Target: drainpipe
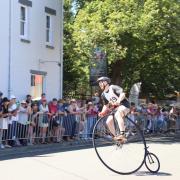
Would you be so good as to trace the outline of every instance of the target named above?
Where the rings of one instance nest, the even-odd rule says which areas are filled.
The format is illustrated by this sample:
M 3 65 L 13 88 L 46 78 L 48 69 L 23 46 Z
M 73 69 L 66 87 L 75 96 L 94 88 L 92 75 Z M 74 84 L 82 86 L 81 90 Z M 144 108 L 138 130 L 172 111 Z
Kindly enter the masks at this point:
M 9 40 L 8 38 L 9 42 L 8 57 L 8 97 L 10 97 L 11 93 L 11 8 L 12 4 L 11 0 L 9 0 Z
M 64 1 L 65 0 L 62 0 L 61 3 L 60 18 L 61 18 L 60 25 L 60 69 L 59 67 L 60 71 L 60 98 L 63 98 L 63 22 L 64 18 L 63 14 L 64 8 L 63 9 Z

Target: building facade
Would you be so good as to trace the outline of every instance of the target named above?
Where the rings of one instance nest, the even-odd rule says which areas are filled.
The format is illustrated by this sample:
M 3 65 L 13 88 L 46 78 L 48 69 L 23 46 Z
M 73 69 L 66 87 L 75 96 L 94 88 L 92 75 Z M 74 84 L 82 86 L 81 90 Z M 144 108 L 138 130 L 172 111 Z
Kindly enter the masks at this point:
M 35 98 L 39 98 L 42 92 L 46 93 L 47 98 L 57 97 L 58 98 L 62 97 L 63 61 L 62 55 L 63 25 L 63 0 L 4 0 L 0 2 L 0 14 L 1 20 L 0 37 L 1 41 L 0 46 L 0 89 L 4 94 L 4 96 L 9 96 L 12 94 L 22 100 L 26 94 L 31 94 Z

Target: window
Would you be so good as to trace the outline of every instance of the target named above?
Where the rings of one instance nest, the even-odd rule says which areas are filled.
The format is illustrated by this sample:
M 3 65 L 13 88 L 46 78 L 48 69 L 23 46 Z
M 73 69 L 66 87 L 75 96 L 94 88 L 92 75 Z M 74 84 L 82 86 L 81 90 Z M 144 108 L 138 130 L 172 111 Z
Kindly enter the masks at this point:
M 24 6 L 20 6 L 20 34 L 21 38 L 26 39 L 28 39 L 28 7 Z
M 48 15 L 46 15 L 46 43 L 47 45 L 51 45 L 52 47 L 53 43 L 52 30 L 52 16 Z
M 31 75 L 31 87 L 34 86 L 35 86 L 35 75 Z
M 46 47 L 52 49 L 54 49 L 54 35 L 53 37 L 54 33 L 53 35 L 54 31 L 54 18 L 56 15 L 56 10 L 48 7 L 45 7 L 46 19 L 46 38 L 45 36 L 46 40 Z
M 31 74 L 31 94 L 33 98 L 39 98 L 41 95 L 43 91 L 43 86 L 44 76 L 42 75 L 35 74 Z

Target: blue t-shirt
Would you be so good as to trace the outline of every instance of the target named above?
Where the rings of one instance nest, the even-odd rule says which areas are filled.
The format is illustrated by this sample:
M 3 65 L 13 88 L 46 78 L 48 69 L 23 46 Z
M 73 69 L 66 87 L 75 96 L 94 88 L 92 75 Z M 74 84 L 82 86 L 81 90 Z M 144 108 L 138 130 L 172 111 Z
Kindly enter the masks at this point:
M 58 111 L 65 112 L 65 105 L 64 104 L 62 105 L 58 105 Z

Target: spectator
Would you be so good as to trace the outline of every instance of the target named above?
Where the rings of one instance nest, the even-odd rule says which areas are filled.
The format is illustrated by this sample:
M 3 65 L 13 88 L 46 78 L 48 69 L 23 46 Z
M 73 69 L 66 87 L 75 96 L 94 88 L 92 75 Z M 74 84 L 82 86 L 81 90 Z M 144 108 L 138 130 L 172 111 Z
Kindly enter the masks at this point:
M 65 104 L 65 101 L 63 99 L 59 99 L 58 104 L 58 111 L 59 113 L 63 113 L 63 115 L 67 115 L 67 109 L 66 111 L 67 108 Z
M 92 101 L 94 105 L 98 106 L 100 102 L 100 99 L 98 91 L 97 93 L 96 91 L 93 97 L 92 96 Z
M 31 105 L 33 101 L 32 100 L 32 96 L 28 94 L 27 96 L 26 94 L 26 101 L 27 105 L 31 106 Z
M 153 126 L 153 121 L 152 123 L 154 114 L 153 109 L 153 104 L 152 103 L 148 103 L 147 112 L 147 130 L 148 134 L 150 132 L 152 132 Z
M 52 115 L 57 115 L 58 107 L 58 102 L 56 98 L 53 98 L 51 102 L 49 104 L 49 110 Z
M 72 141 L 70 140 L 74 139 L 75 135 L 76 123 L 76 117 L 75 115 L 77 114 L 76 109 L 77 106 L 76 101 L 75 99 L 71 99 L 70 102 L 70 103 L 68 106 L 65 102 L 65 110 L 67 113 L 67 117 L 64 118 L 65 136 L 66 134 L 67 141 Z
M 85 137 L 88 138 L 92 137 L 92 135 L 93 129 L 97 119 L 98 110 L 94 105 L 92 102 L 88 102 L 86 112 L 85 110 L 86 115 L 86 119 L 85 134 L 86 134 Z
M 1 110 L 3 97 L 3 94 L 0 90 L 0 112 Z
M 61 99 L 58 101 L 58 115 L 56 119 L 56 123 L 57 129 L 56 133 L 58 134 L 56 134 L 57 138 L 57 142 L 61 142 L 65 132 L 64 123 L 63 125 L 64 121 L 64 117 L 68 115 L 67 114 L 65 110 L 64 101 L 65 100 Z
M 20 143 L 23 145 L 27 145 L 27 141 L 26 137 L 27 138 L 28 122 L 28 118 L 31 113 L 31 106 L 27 104 L 28 103 L 24 100 L 22 101 L 21 102 L 18 113 L 19 113 L 18 118 L 18 136 L 20 140 Z
M 41 139 L 42 137 L 42 142 L 40 143 L 45 144 L 46 144 L 45 140 L 48 126 L 49 126 L 49 117 L 51 114 L 50 115 L 48 106 L 47 101 L 46 99 L 43 99 L 41 100 L 42 104 L 40 104 L 39 109 L 40 110 L 39 115 L 39 119 L 40 135 Z
M 147 126 L 147 116 L 146 118 L 147 112 L 147 108 L 145 103 L 141 103 L 143 104 L 140 104 L 139 114 L 139 118 L 140 118 L 143 124 L 143 128 L 142 126 L 143 131 L 145 131 Z
M 13 95 L 10 96 L 10 101 L 9 105 L 8 110 L 11 115 L 10 114 L 10 118 L 8 130 L 9 133 L 8 134 L 9 138 L 13 140 L 11 142 L 12 146 L 16 146 L 15 145 L 19 146 L 20 145 L 19 140 L 17 138 L 17 129 L 18 113 L 18 106 L 16 102 L 16 97 Z
M 81 116 L 83 108 L 79 108 L 77 101 L 75 99 L 71 99 L 70 104 L 68 108 L 69 111 L 71 115 L 71 119 L 73 120 L 72 132 L 71 137 L 73 139 L 75 139 L 75 136 L 78 135 L 78 132 L 77 132 Z
M 29 141 L 28 145 L 33 145 L 35 142 L 35 136 L 38 135 L 38 119 L 39 111 L 38 104 L 36 103 L 32 103 L 31 106 L 31 113 L 29 117 L 29 124 L 28 135 Z
M 128 115 L 128 116 L 132 121 L 136 123 L 137 117 L 135 117 L 139 114 L 138 113 L 136 109 L 136 106 L 134 102 L 131 102 L 130 105 L 130 111 Z M 132 132 L 134 125 L 134 124 L 128 121 L 127 120 L 128 124 L 127 125 L 130 129 L 129 134 L 133 135 L 135 133 Z
M 170 121 L 169 127 L 170 127 L 176 130 L 176 127 L 178 130 L 178 128 L 179 124 L 178 126 L 179 121 L 178 117 L 179 119 L 179 115 L 178 108 L 174 105 L 173 105 L 169 113 Z
M 76 114 L 76 131 L 75 131 L 77 135 L 77 138 L 79 138 L 82 133 L 84 129 L 84 123 L 83 119 L 84 121 L 85 112 L 86 108 L 85 107 L 85 103 L 84 105 L 85 101 L 83 101 L 79 100 L 77 104 L 78 108 L 77 109 L 78 114 Z
M 41 94 L 41 98 L 38 102 L 38 106 L 40 106 L 45 99 L 47 102 L 46 95 L 47 94 L 43 93 Z
M 55 137 L 54 138 L 53 142 L 57 142 L 57 135 L 59 131 L 59 127 L 58 114 L 58 103 L 56 98 L 54 98 L 53 97 L 52 102 L 49 103 L 49 111 L 51 114 L 51 119 L 49 127 L 49 130 L 50 132 L 53 131 L 51 134 L 51 136 Z
M 177 112 L 176 110 L 177 113 L 176 124 L 176 130 L 179 131 L 180 131 L 180 107 L 178 107 L 180 106 L 176 107 Z
M 165 112 L 163 108 L 159 106 L 158 109 L 157 124 L 157 131 L 159 132 L 163 132 L 165 129 L 167 125 L 166 126 L 165 116 Z
M 8 123 L 9 119 L 9 115 L 10 115 L 8 111 L 8 109 L 9 101 L 7 97 L 4 97 L 2 101 L 2 109 L 0 111 L 0 148 L 10 147 L 12 146 L 8 145 L 8 141 L 6 139 L 7 139 L 6 135 L 7 136 Z M 3 134 L 5 134 L 5 142 L 5 144 L 6 142 L 5 147 L 2 142 Z
M 134 122 L 136 122 L 136 114 L 137 116 L 136 106 L 134 102 L 131 102 L 130 107 L 130 111 L 129 115 L 128 115 L 130 119 Z

